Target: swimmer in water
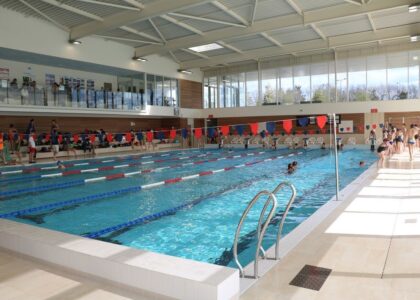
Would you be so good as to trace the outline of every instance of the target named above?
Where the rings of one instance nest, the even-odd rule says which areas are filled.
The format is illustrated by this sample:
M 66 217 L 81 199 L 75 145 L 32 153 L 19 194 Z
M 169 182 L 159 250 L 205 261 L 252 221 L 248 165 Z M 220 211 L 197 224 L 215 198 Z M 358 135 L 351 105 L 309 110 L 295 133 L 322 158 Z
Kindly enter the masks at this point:
M 65 169 L 66 168 L 62 161 L 58 160 L 60 161 L 57 161 L 57 167 L 60 169 Z

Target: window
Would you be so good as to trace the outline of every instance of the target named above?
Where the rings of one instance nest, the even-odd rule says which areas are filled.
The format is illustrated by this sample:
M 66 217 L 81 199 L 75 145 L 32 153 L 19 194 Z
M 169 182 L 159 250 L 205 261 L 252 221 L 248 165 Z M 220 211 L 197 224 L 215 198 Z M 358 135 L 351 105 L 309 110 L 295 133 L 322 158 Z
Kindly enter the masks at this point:
M 355 58 L 347 60 L 348 72 L 348 87 L 349 101 L 366 101 L 366 57 L 361 58 Z
M 147 97 L 146 95 L 147 100 L 147 104 L 151 105 L 155 105 L 155 76 L 153 75 L 147 75 Z
M 301 103 L 310 101 L 310 69 L 310 65 L 297 65 L 299 66 L 294 66 L 293 70 L 294 80 L 294 85 L 295 103 Z
M 312 64 L 311 71 L 311 101 L 316 103 L 320 102 L 324 102 L 328 101 L 329 85 L 329 78 L 328 61 L 323 63 L 316 63 Z
M 348 101 L 347 86 L 347 67 L 346 60 L 339 60 L 337 61 L 336 80 L 336 86 L 337 92 L 336 90 L 337 97 L 336 97 L 338 102 Z
M 264 105 L 268 105 L 275 104 L 277 103 L 277 89 L 276 84 L 277 70 L 275 69 L 270 69 L 268 70 L 263 70 L 262 73 L 262 92 L 261 90 L 262 95 L 261 97 L 263 106 Z
M 163 104 L 163 77 L 161 76 L 156 76 L 156 101 L 155 105 L 162 106 Z
M 411 99 L 419 98 L 420 96 L 419 90 L 420 86 L 419 80 L 420 68 L 419 70 L 420 55 L 420 51 L 411 51 L 409 55 L 409 75 L 408 94 L 408 98 Z
M 386 72 L 386 55 L 378 55 L 376 56 L 371 56 L 367 57 L 367 100 L 377 101 L 378 100 L 384 100 L 388 99 L 386 80 L 387 75 Z
M 406 51 L 401 53 L 394 53 L 388 54 L 388 68 L 387 72 L 388 78 L 388 96 L 390 100 L 407 99 L 408 97 L 408 56 Z
M 278 91 L 279 98 L 279 102 L 283 104 L 293 104 L 294 102 L 294 95 L 293 91 L 294 87 L 293 81 L 292 68 L 290 67 L 283 67 L 279 69 L 279 78 L 278 82 L 279 82 L 278 86 L 279 92 Z
M 246 105 L 249 106 L 256 106 L 258 101 L 259 91 L 258 84 L 258 73 L 259 72 L 256 71 L 252 72 L 247 72 L 246 75 L 246 89 L 247 93 L 246 98 Z

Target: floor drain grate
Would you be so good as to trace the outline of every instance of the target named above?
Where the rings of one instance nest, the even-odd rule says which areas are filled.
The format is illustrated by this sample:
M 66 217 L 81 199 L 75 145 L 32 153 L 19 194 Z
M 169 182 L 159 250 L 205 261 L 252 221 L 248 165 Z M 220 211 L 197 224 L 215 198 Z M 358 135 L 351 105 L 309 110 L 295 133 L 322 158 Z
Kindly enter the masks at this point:
M 309 265 L 305 265 L 301 270 L 290 283 L 290 285 L 314 290 L 319 291 L 328 277 L 332 271 L 331 269 L 323 268 Z

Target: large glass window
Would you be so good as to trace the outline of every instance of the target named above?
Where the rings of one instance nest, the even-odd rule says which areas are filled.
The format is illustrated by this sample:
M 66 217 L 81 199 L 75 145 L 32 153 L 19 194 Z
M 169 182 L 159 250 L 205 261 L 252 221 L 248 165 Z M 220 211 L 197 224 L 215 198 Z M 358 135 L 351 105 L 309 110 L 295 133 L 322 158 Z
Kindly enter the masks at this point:
M 336 66 L 337 66 L 336 75 L 336 87 L 337 91 L 336 92 L 337 96 L 336 97 L 339 103 L 340 102 L 346 101 L 348 100 L 348 96 L 347 81 L 348 80 L 347 75 L 347 61 L 345 60 L 338 60 Z
M 310 65 L 299 65 L 293 67 L 294 83 L 295 103 L 302 103 L 310 101 L 310 69 Z
M 323 63 L 314 63 L 311 68 L 311 100 L 316 103 L 320 102 L 324 102 L 328 101 L 329 83 L 329 78 L 328 61 Z
M 347 60 L 348 70 L 348 85 L 349 101 L 366 101 L 366 61 L 365 56 L 361 58 L 355 58 Z
M 294 103 L 294 92 L 293 75 L 292 68 L 290 67 L 283 67 L 279 69 L 278 92 L 279 98 L 279 102 L 283 104 L 290 104 Z
M 408 55 L 406 51 L 401 53 L 394 53 L 388 54 L 388 93 L 389 99 L 395 100 L 408 98 Z
M 276 85 L 277 71 L 276 69 L 270 69 L 268 70 L 263 70 L 262 73 L 262 92 L 261 90 L 262 96 L 262 104 L 265 105 L 269 105 L 276 104 L 277 102 L 277 89 Z
M 252 72 L 247 72 L 246 75 L 246 89 L 247 93 L 246 98 L 246 105 L 249 106 L 256 106 L 259 98 L 259 90 L 258 77 L 258 73 L 259 72 L 256 71 Z
M 384 100 L 388 99 L 387 93 L 386 76 L 387 78 L 386 71 L 386 55 L 377 55 L 375 56 L 371 56 L 367 57 L 367 100 L 371 100 L 375 101 L 380 100 Z
M 155 105 L 155 98 L 156 100 L 155 91 L 155 76 L 153 75 L 147 75 L 147 104 L 150 105 Z
M 419 64 L 420 60 L 420 51 L 411 51 L 409 55 L 409 77 L 408 94 L 408 98 L 411 99 L 415 99 L 420 97 L 419 88 L 420 88 L 420 84 L 419 80 L 420 72 Z
M 156 76 L 156 105 L 161 106 L 163 105 L 163 77 L 161 76 Z

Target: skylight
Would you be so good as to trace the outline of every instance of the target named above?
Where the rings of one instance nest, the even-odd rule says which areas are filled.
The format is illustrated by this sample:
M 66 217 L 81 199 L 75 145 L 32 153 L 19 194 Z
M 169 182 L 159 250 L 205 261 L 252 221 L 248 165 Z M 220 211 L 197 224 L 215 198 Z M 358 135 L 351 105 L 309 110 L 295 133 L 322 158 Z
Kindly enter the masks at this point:
M 201 52 L 205 52 L 219 49 L 223 48 L 222 46 L 216 43 L 213 43 L 209 44 L 193 47 L 188 48 L 193 51 L 201 53 Z

